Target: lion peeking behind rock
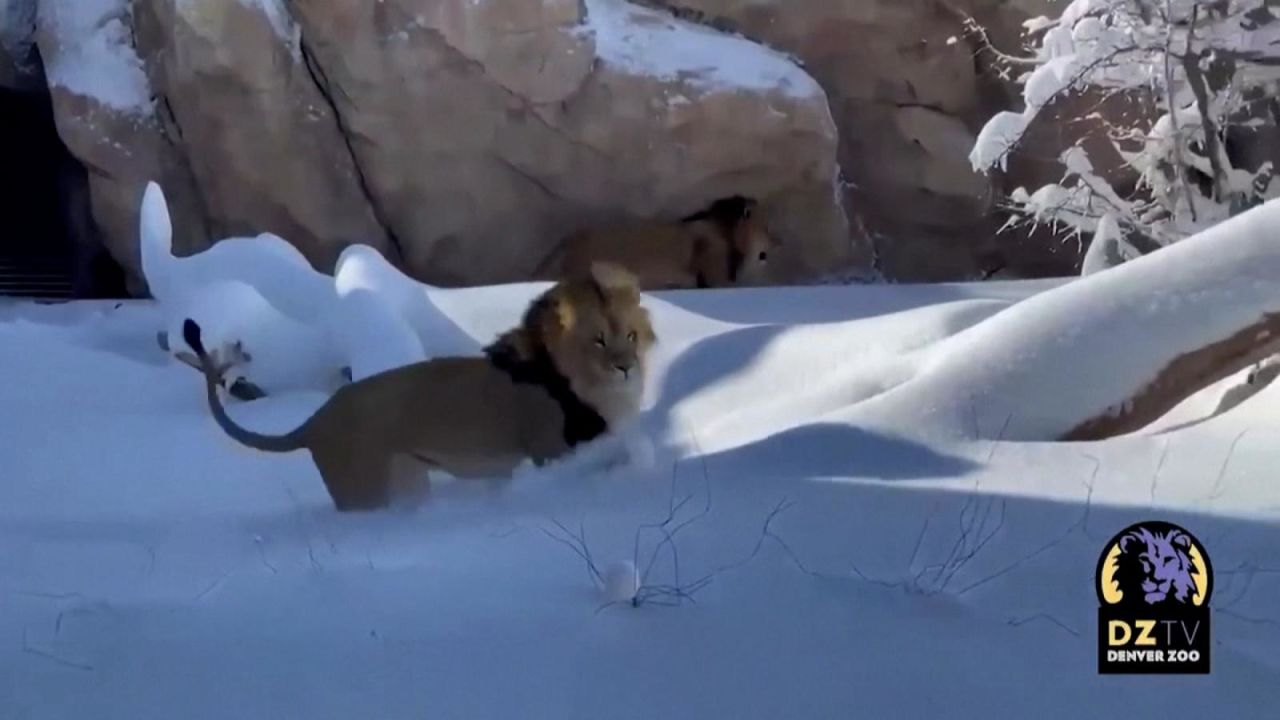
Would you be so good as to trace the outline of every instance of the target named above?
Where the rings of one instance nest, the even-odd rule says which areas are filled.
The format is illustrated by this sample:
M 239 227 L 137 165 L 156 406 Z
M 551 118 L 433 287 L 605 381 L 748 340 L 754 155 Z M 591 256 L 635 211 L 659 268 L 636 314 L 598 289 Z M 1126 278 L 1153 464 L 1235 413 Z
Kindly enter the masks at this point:
M 203 347 L 200 328 L 192 319 L 184 322 L 184 337 L 198 358 L 206 380 L 208 404 L 218 425 L 239 444 L 267 452 L 309 451 L 338 511 L 377 509 L 393 502 L 394 470 L 406 458 L 457 477 L 505 477 L 528 458 L 538 466 L 567 454 L 577 445 L 597 438 L 638 411 L 646 376 L 646 357 L 656 338 L 634 275 L 609 264 L 596 264 L 556 284 L 533 302 L 517 328 L 499 337 L 480 357 L 437 358 L 401 367 L 343 386 L 297 428 L 282 435 L 265 435 L 243 428 L 228 416 L 216 391 L 226 366 L 219 366 Z
M 707 288 L 764 283 L 770 255 L 778 243 L 768 232 L 756 200 L 734 195 L 715 201 L 709 207 L 678 222 L 642 222 L 580 232 L 565 238 L 535 271 L 535 278 L 554 279 L 581 272 L 593 262 L 606 261 L 625 267 L 637 276 L 643 289 Z

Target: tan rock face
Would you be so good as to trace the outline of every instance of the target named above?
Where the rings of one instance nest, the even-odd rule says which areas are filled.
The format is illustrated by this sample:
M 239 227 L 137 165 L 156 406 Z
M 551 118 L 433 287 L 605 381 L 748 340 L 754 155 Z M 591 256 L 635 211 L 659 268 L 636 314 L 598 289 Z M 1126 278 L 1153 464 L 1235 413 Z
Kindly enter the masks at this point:
M 398 256 L 376 219 L 335 116 L 303 61 L 295 28 L 285 15 L 273 17 L 261 8 L 226 0 L 150 0 L 137 4 L 135 27 L 139 53 L 146 58 L 151 86 L 169 120 L 191 167 L 214 237 L 272 232 L 295 241 L 316 267 L 329 270 L 343 247 L 353 242 L 367 243 L 394 259 Z
M 876 265 L 885 275 L 899 279 L 936 280 L 978 275 L 997 266 L 1016 265 L 1039 271 L 1056 263 L 1049 248 L 1041 258 L 1036 248 L 1009 236 L 994 236 L 999 223 L 993 216 L 998 181 L 973 173 L 967 159 L 980 125 L 996 111 L 1009 107 L 1014 97 L 1004 82 L 989 76 L 975 40 L 966 36 L 963 21 L 968 14 L 980 20 L 999 46 L 1016 52 L 1020 22 L 1034 13 L 1053 11 L 1045 0 L 655 0 L 657 4 L 794 54 L 825 88 L 841 136 L 840 161 L 856 232 L 874 238 Z
M 153 178 L 166 186 L 175 228 L 174 251 L 185 254 L 205 248 L 209 242 L 205 216 L 182 150 L 163 126 L 148 91 L 141 62 L 130 45 L 121 43 L 130 34 L 128 6 L 115 0 L 42 0 L 36 17 L 35 38 L 44 65 L 60 138 L 88 170 L 91 209 L 109 253 L 128 271 L 131 290 L 142 291 L 137 225 L 138 206 L 145 183 Z
M 296 5 L 305 53 L 324 78 L 386 224 L 405 242 L 406 262 L 414 273 L 433 282 L 496 281 L 525 278 L 558 238 L 583 226 L 631 217 L 673 217 L 692 212 L 716 197 L 738 193 L 760 196 L 778 218 L 779 233 L 795 238 L 790 254 L 793 265 L 827 267 L 844 259 L 843 216 L 833 194 L 835 130 L 821 88 L 780 58 L 758 50 L 763 74 L 777 73 L 776 83 L 680 74 L 679 57 L 646 66 L 653 53 L 680 53 L 681 41 L 709 41 L 667 16 L 603 0 L 597 2 L 520 0 L 487 3 L 337 0 Z M 717 37 L 732 50 L 749 46 Z
M 856 259 L 836 186 L 836 130 L 822 88 L 785 58 L 748 43 L 611 0 L 307 0 L 43 0 L 40 47 L 44 56 L 68 61 L 50 76 L 60 131 L 72 151 L 92 168 L 94 210 L 116 257 L 136 270 L 136 211 L 145 180 L 159 178 L 174 209 L 178 251 L 202 248 L 207 238 L 269 230 L 292 240 L 323 270 L 347 243 L 368 242 L 423 280 L 447 285 L 522 279 L 561 236 L 579 227 L 633 217 L 679 217 L 723 195 L 759 196 L 786 248 L 778 254 L 783 275 L 827 270 Z M 71 62 L 99 49 L 109 82 L 78 77 Z M 86 7 L 99 14 L 86 23 Z

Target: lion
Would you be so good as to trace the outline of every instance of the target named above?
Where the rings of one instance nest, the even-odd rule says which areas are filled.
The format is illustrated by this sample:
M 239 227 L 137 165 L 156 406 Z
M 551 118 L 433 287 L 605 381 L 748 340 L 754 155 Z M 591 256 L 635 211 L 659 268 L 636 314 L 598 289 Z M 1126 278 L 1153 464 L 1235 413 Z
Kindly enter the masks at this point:
M 596 260 L 620 264 L 638 276 L 641 288 L 652 290 L 723 287 L 741 284 L 761 283 L 765 280 L 770 254 L 779 245 L 767 230 L 756 200 L 739 196 L 718 199 L 708 207 L 677 222 L 642 222 L 579 232 L 565 238 L 536 268 L 535 277 L 553 279 L 580 271 Z
M 383 372 L 343 386 L 296 429 L 281 435 L 265 435 L 243 428 L 227 415 L 216 388 L 228 363 L 219 363 L 204 350 L 198 324 L 187 319 L 182 330 L 205 375 L 208 404 L 215 420 L 227 435 L 241 444 L 265 452 L 308 450 L 338 511 L 371 510 L 389 506 L 401 479 L 391 470 L 410 458 L 428 471 L 440 469 L 456 477 L 506 478 L 527 459 L 540 466 L 569 454 L 577 445 L 596 439 L 638 412 L 646 375 L 646 357 L 656 338 L 635 277 L 617 266 L 596 263 L 586 272 L 559 282 L 536 299 L 525 312 L 520 325 L 485 348 L 484 357 L 435 358 Z

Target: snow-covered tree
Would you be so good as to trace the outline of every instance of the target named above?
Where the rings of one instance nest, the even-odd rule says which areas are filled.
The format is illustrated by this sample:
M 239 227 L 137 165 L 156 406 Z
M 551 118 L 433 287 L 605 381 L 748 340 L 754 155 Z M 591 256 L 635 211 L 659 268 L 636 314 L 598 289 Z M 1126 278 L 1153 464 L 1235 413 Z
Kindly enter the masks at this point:
M 1095 112 L 1087 118 L 1101 132 L 1129 171 L 1131 182 L 1113 183 L 1080 141 L 1059 156 L 1066 171 L 1061 182 L 1030 191 L 1019 187 L 1007 198 L 1013 222 L 1038 222 L 1066 228 L 1074 234 L 1105 233 L 1110 241 L 1122 240 L 1145 252 L 1178 240 L 1280 194 L 1276 163 L 1249 150 L 1237 138 L 1280 127 L 1280 0 L 1072 0 L 1057 19 L 1039 18 L 1026 22 L 1030 56 L 1015 57 L 989 47 L 1006 66 L 1022 68 L 1024 111 L 997 113 L 983 128 L 969 158 L 977 172 L 1001 168 L 1040 112 L 1067 93 L 1088 92 L 1101 98 L 1122 94 L 1147 111 L 1120 121 Z M 976 25 L 969 29 L 986 38 Z

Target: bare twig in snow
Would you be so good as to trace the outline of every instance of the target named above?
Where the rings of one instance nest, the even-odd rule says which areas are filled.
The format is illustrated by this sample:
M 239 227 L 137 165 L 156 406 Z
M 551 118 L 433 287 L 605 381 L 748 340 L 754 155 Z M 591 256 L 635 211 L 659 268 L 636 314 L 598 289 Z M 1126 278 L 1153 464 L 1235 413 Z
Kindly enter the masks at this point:
M 1048 622 L 1058 627 L 1076 637 L 1080 636 L 1079 632 L 1051 615 L 1044 613 L 1039 613 L 1022 618 L 1012 618 L 1008 620 L 1007 624 L 1013 627 L 1019 627 L 1034 621 L 1039 620 Z
M 1253 428 L 1246 428 L 1239 433 L 1233 440 L 1217 474 L 1208 499 L 1215 500 L 1219 498 L 1226 490 L 1221 487 L 1227 470 L 1238 444 L 1243 438 Z
M 63 666 L 83 671 L 93 671 L 94 667 L 91 665 L 66 659 L 48 651 L 32 646 L 29 641 L 27 629 L 24 628 L 22 634 L 22 648 L 24 653 L 30 654 L 45 658 Z

